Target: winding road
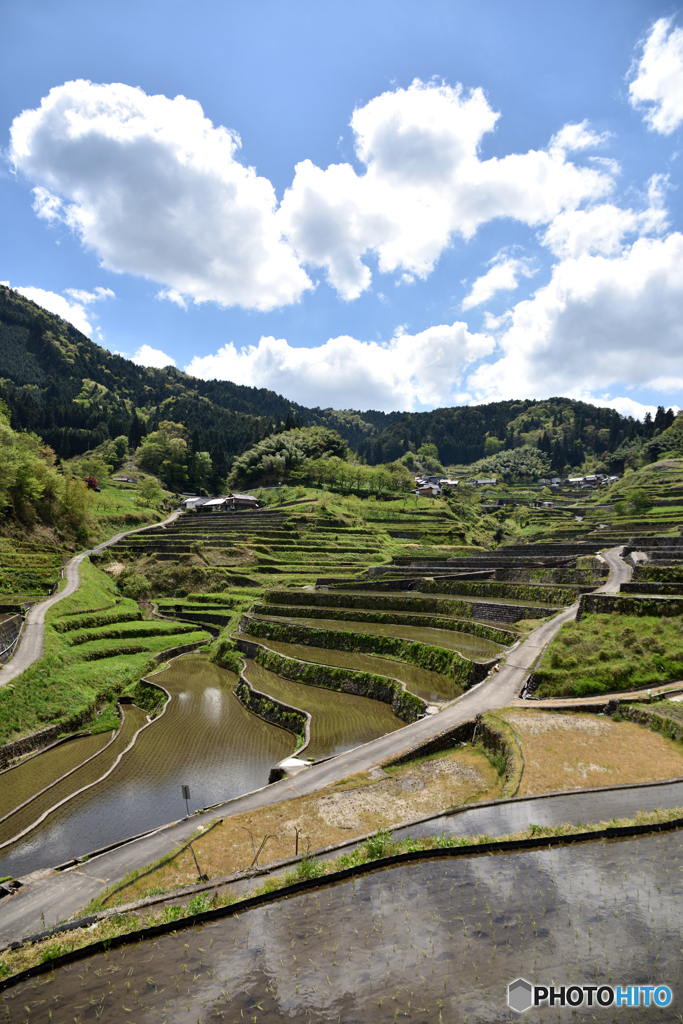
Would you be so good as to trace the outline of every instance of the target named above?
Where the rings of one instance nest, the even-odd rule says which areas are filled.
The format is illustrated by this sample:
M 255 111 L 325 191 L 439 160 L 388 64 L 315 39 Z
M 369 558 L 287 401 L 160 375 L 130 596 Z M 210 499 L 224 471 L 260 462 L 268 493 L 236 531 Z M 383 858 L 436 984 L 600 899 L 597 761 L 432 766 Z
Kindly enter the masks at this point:
M 23 672 L 44 654 L 44 631 L 47 611 L 55 604 L 74 594 L 80 585 L 79 568 L 84 559 L 90 555 L 102 552 L 105 548 L 130 535 L 168 524 L 175 520 L 180 513 L 175 511 L 166 520 L 133 530 L 119 533 L 99 545 L 77 555 L 68 562 L 65 569 L 66 585 L 62 590 L 51 597 L 32 606 L 26 617 L 18 647 L 10 661 L 0 671 L 0 687 L 5 686 Z
M 24 887 L 0 905 L 0 944 L 27 935 L 72 917 L 102 890 L 132 870 L 163 856 L 182 843 L 202 824 L 206 825 L 218 816 L 226 817 L 258 809 L 318 791 L 355 773 L 367 770 L 375 765 L 482 713 L 509 705 L 516 699 L 534 664 L 564 623 L 574 618 L 578 607 L 576 602 L 533 631 L 525 641 L 511 651 L 504 666 L 458 698 L 440 712 L 304 770 L 295 776 L 238 797 L 208 811 L 160 828 L 151 834 L 129 842 L 65 871 L 45 870 L 24 878 Z M 629 578 L 631 570 L 619 557 L 622 547 L 602 553 L 610 567 L 610 575 L 600 592 L 616 592 L 621 582 Z M 606 814 L 610 790 L 605 792 Z

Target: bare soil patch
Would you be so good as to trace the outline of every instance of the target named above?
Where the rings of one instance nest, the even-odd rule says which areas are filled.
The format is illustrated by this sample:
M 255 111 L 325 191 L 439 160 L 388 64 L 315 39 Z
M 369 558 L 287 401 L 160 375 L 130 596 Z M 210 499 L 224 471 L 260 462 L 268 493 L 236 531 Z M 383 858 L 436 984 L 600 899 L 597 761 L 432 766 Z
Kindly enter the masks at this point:
M 519 796 L 573 789 L 646 782 L 683 775 L 683 746 L 646 728 L 630 722 L 617 722 L 591 714 L 569 714 L 531 711 L 527 712 L 506 710 L 504 717 L 520 737 L 525 764 Z

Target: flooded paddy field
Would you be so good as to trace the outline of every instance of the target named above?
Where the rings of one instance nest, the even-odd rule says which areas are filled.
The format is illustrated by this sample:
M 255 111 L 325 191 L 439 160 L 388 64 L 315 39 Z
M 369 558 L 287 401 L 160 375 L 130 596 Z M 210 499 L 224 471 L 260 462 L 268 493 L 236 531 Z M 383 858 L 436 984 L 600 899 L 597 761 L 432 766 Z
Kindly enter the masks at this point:
M 275 621 L 323 629 L 400 638 L 438 646 L 458 653 L 469 660 L 484 661 L 492 660 L 502 654 L 505 649 L 501 644 L 467 633 L 461 633 L 452 630 L 383 623 L 370 623 L 363 621 L 351 621 L 331 618 L 327 619 L 291 616 L 286 619 L 279 618 Z M 259 615 L 253 617 L 272 621 L 269 616 Z
M 291 681 L 265 669 L 250 659 L 245 659 L 245 676 L 254 688 L 289 705 L 308 712 L 312 715 L 310 730 L 310 743 L 304 752 L 305 756 L 319 758 L 335 755 L 403 727 L 405 723 L 394 715 L 389 705 L 384 702 L 320 687 Z
M 3 818 L 26 800 L 70 771 L 101 750 L 113 738 L 111 731 L 96 735 L 79 737 L 58 745 L 40 754 L 34 755 L 15 767 L 0 773 L 0 818 Z
M 34 778 L 42 780 L 42 785 L 34 787 L 33 792 L 39 794 L 0 823 L 0 843 L 6 843 L 28 828 L 52 807 L 100 779 L 114 764 L 118 756 L 124 752 L 137 732 L 145 725 L 147 718 L 144 711 L 133 705 L 123 705 L 123 720 L 115 739 L 96 756 L 83 764 L 65 778 L 41 792 L 49 783 L 45 781 L 46 773 L 41 764 L 44 755 L 49 760 L 52 750 L 37 756 L 26 763 L 22 780 L 26 788 L 30 787 Z M 0 865 L 3 865 L 10 846 L 0 850 Z M 67 808 L 72 805 L 72 801 L 62 806 L 61 813 L 68 813 Z
M 546 850 L 424 859 L 384 868 L 199 925 L 92 956 L 7 989 L 0 997 L 8 1023 L 30 1020 L 65 1024 L 75 1019 L 109 1021 L 292 1021 L 384 1024 L 406 1018 L 429 1024 L 449 1021 L 481 1024 L 516 1019 L 506 1004 L 507 983 L 521 976 L 541 985 L 668 984 L 674 992 L 668 1009 L 576 1009 L 569 1007 L 529 1011 L 526 1020 L 618 1021 L 676 1021 L 683 996 L 680 950 L 683 943 L 683 910 L 681 886 L 682 833 L 673 832 L 654 836 L 586 843 Z
M 190 810 L 230 798 L 266 785 L 270 768 L 294 750 L 293 735 L 258 718 L 246 710 L 232 692 L 237 676 L 209 662 L 207 658 L 193 653 L 173 661 L 171 667 L 153 678 L 171 692 L 172 699 L 164 714 L 141 733 L 111 774 L 102 782 L 70 800 L 19 841 L 0 851 L 0 875 L 20 876 L 36 869 L 52 866 L 186 815 L 180 785 L 189 783 L 191 790 Z M 133 708 L 142 719 L 144 725 L 144 712 Z
M 451 700 L 463 693 L 462 687 L 444 675 L 404 662 L 383 657 L 335 650 L 330 648 L 318 648 L 270 640 L 266 638 L 252 637 L 245 633 L 245 638 L 257 643 L 270 650 L 288 657 L 312 663 L 356 670 L 387 676 L 403 682 L 409 691 L 429 702 Z

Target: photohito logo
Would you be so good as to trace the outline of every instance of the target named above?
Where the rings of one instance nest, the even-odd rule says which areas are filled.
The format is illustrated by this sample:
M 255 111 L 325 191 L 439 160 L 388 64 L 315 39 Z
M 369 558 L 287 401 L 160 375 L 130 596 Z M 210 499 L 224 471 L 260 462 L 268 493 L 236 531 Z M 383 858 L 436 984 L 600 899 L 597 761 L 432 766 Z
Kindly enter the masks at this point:
M 628 985 L 624 986 L 592 985 L 550 986 L 533 985 L 525 979 L 519 978 L 508 985 L 508 1006 L 517 1013 L 522 1013 L 534 1007 L 547 1006 L 649 1007 L 664 1008 L 671 1004 L 673 996 L 670 987 L 665 985 Z

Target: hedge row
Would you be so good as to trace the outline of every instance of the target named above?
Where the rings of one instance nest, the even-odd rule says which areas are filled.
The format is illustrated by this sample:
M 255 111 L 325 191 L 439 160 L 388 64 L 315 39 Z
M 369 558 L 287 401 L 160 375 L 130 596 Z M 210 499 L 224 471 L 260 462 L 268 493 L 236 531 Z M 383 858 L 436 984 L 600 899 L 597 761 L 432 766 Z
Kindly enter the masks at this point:
M 301 662 L 267 650 L 259 649 L 254 660 L 262 667 L 285 678 L 308 685 L 314 685 L 381 701 L 390 705 L 394 714 L 407 723 L 417 720 L 424 711 L 425 703 L 415 695 L 404 690 L 398 681 L 370 673 L 324 666 Z
M 253 689 L 249 683 L 241 679 L 234 692 L 237 697 L 247 709 L 259 717 L 269 722 L 300 736 L 304 733 L 307 721 L 306 715 L 302 712 L 297 710 Z
M 507 646 L 515 642 L 518 637 L 515 633 L 468 620 L 460 620 L 441 616 L 417 615 L 393 612 L 371 611 L 355 611 L 344 609 L 324 609 L 313 607 L 301 609 L 307 618 L 330 618 L 345 621 L 407 625 L 429 628 L 438 628 L 470 634 Z M 292 609 L 282 606 L 256 604 L 252 610 L 254 614 L 283 617 L 292 617 Z
M 351 652 L 389 656 L 446 676 L 465 689 L 484 678 L 493 663 L 474 663 L 463 658 L 456 652 L 415 641 L 410 641 L 398 638 L 324 629 L 256 620 L 244 615 L 241 626 L 241 631 L 251 636 L 287 643 Z

